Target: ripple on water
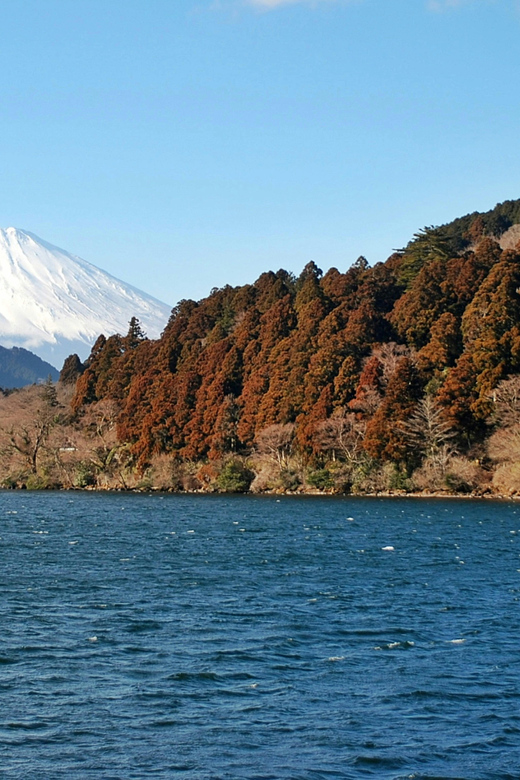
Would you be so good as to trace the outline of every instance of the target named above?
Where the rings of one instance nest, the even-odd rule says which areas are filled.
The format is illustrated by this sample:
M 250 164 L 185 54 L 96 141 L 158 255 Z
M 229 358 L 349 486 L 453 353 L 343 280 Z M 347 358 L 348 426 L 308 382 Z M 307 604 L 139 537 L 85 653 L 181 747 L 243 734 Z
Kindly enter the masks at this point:
M 224 497 L 73 494 L 19 494 L 0 493 L 4 561 L 0 610 L 4 634 L 0 657 L 2 776 L 14 780 L 29 778 L 182 778 L 186 780 L 304 780 L 312 778 L 430 778 L 517 778 L 520 764 L 519 667 L 517 658 L 518 594 L 517 507 L 504 503 L 470 501 Z

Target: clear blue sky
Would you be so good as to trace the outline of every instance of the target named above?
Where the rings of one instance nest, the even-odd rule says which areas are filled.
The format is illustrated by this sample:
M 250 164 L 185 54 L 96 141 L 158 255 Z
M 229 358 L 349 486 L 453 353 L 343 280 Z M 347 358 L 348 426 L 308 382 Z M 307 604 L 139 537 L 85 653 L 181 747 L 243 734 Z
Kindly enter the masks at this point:
M 297 272 L 311 259 L 325 270 L 333 265 L 344 271 L 361 253 L 373 264 L 408 242 L 415 230 L 520 197 L 520 5 L 511 0 L 0 0 L 2 43 L 0 49 L 0 224 L 29 230 L 173 305 L 182 297 L 203 298 L 213 286 L 251 282 L 264 270 L 283 268 Z

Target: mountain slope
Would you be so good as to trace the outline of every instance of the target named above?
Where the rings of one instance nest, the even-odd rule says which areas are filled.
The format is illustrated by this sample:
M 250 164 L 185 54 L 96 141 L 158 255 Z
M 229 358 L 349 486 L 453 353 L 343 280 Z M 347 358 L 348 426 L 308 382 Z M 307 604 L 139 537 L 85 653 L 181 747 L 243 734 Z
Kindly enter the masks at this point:
M 22 348 L 16 347 L 9 349 L 0 346 L 0 387 L 6 389 L 17 388 L 36 383 L 45 381 L 49 376 L 55 381 L 59 379 L 59 374 L 54 367 L 31 352 Z
M 111 338 L 94 351 L 87 368 L 77 382 L 73 408 L 114 401 L 119 410 L 117 433 L 144 469 L 158 453 L 170 453 L 191 462 L 207 458 L 216 460 L 241 452 L 269 452 L 280 465 L 290 444 L 301 456 L 322 464 L 328 452 L 344 452 L 347 461 L 356 462 L 362 449 L 373 462 L 397 464 L 402 473 L 416 466 L 418 453 L 407 423 L 423 403 L 423 423 L 417 422 L 423 436 L 436 415 L 450 436 L 428 446 L 430 454 L 454 438 L 462 452 L 481 445 L 489 432 L 495 387 L 512 375 L 520 374 L 520 248 L 504 250 L 496 239 L 512 228 L 504 220 L 502 233 L 489 235 L 490 227 L 477 216 L 465 227 L 473 243 L 463 252 L 454 251 L 445 237 L 428 228 L 407 249 L 372 267 L 362 257 L 344 274 L 333 268 L 325 274 L 313 263 L 308 263 L 298 278 L 284 271 L 263 273 L 253 284 L 234 288 L 227 286 L 198 302 L 184 301 L 175 309 L 160 340 L 129 346 Z M 473 458 L 483 457 L 477 448 Z
M 0 343 L 7 347 L 20 346 L 35 352 L 46 361 L 59 367 L 68 354 L 75 352 L 85 357 L 97 336 L 102 332 L 108 335 L 118 332 L 126 333 L 130 317 L 136 316 L 149 336 L 155 339 L 165 327 L 170 311 L 169 306 L 115 278 L 87 262 L 26 232 L 11 227 L 0 231 Z

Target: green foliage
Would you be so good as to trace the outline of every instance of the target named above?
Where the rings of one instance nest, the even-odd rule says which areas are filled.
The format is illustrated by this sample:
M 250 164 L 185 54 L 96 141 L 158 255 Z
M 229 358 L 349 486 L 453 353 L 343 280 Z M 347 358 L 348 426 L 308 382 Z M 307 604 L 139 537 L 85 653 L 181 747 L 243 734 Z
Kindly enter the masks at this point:
M 405 469 L 397 464 L 392 464 L 392 465 L 387 474 L 388 485 L 388 489 L 393 490 L 409 492 L 413 486 L 409 476 Z
M 146 339 L 146 335 L 141 326 L 139 319 L 134 316 L 130 319 L 128 332 L 124 340 L 124 345 L 125 349 L 135 349 L 140 343 Z
M 221 492 L 232 493 L 242 493 L 247 492 L 254 478 L 254 474 L 241 460 L 235 459 L 228 459 L 225 463 L 221 471 L 216 480 L 217 486 Z
M 312 471 L 308 474 L 307 479 L 308 484 L 319 490 L 329 490 L 333 488 L 335 484 L 334 479 L 330 471 L 326 468 L 322 468 L 315 471 Z
M 25 483 L 27 490 L 41 490 L 52 489 L 56 487 L 56 485 L 47 475 L 43 474 L 29 474 Z
M 376 460 L 368 456 L 359 462 L 352 471 L 350 488 L 352 493 L 357 494 L 369 492 L 377 492 L 386 488 L 386 484 L 383 480 L 380 463 Z
M 53 409 L 58 406 L 57 391 L 51 376 L 49 376 L 46 381 L 41 387 L 41 398 L 44 405 L 47 409 Z
M 449 244 L 454 254 L 462 253 L 467 247 L 471 240 L 470 229 L 473 223 L 478 219 L 484 235 L 499 236 L 512 225 L 520 223 L 520 200 L 509 200 L 498 204 L 490 211 L 483 213 L 474 212 L 454 220 L 450 223 L 433 229 L 435 232 L 439 232 Z
M 429 261 L 436 259 L 440 259 L 446 261 L 452 254 L 452 248 L 446 238 L 442 230 L 431 227 L 426 227 L 414 235 L 414 239 L 410 242 L 404 251 L 403 255 L 403 259 L 400 270 L 399 281 L 404 287 L 409 288 L 422 267 Z
M 458 473 L 449 471 L 444 475 L 444 480 L 446 487 L 451 493 L 458 494 L 468 494 L 472 492 L 472 485 L 470 484 Z
M 92 463 L 84 461 L 80 461 L 76 466 L 73 481 L 74 487 L 81 488 L 85 488 L 95 486 L 96 482 L 96 469 Z

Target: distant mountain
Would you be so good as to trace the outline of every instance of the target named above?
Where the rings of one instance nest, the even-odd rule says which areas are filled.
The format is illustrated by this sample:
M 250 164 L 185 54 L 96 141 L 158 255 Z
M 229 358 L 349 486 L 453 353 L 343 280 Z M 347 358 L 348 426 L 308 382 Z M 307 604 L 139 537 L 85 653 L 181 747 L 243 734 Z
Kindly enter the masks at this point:
M 70 353 L 77 353 L 84 359 L 99 334 L 127 333 L 130 318 L 134 316 L 139 319 L 144 330 L 150 338 L 158 337 L 168 321 L 171 307 L 60 248 L 53 246 L 34 235 L 11 227 L 0 231 L 0 342 L 7 347 L 17 346 L 33 351 L 45 360 L 59 367 Z
M 9 349 L 0 346 L 0 387 L 4 389 L 18 388 L 26 385 L 44 382 L 50 375 L 54 382 L 59 379 L 59 373 L 54 366 L 44 361 L 30 351 L 17 347 Z

